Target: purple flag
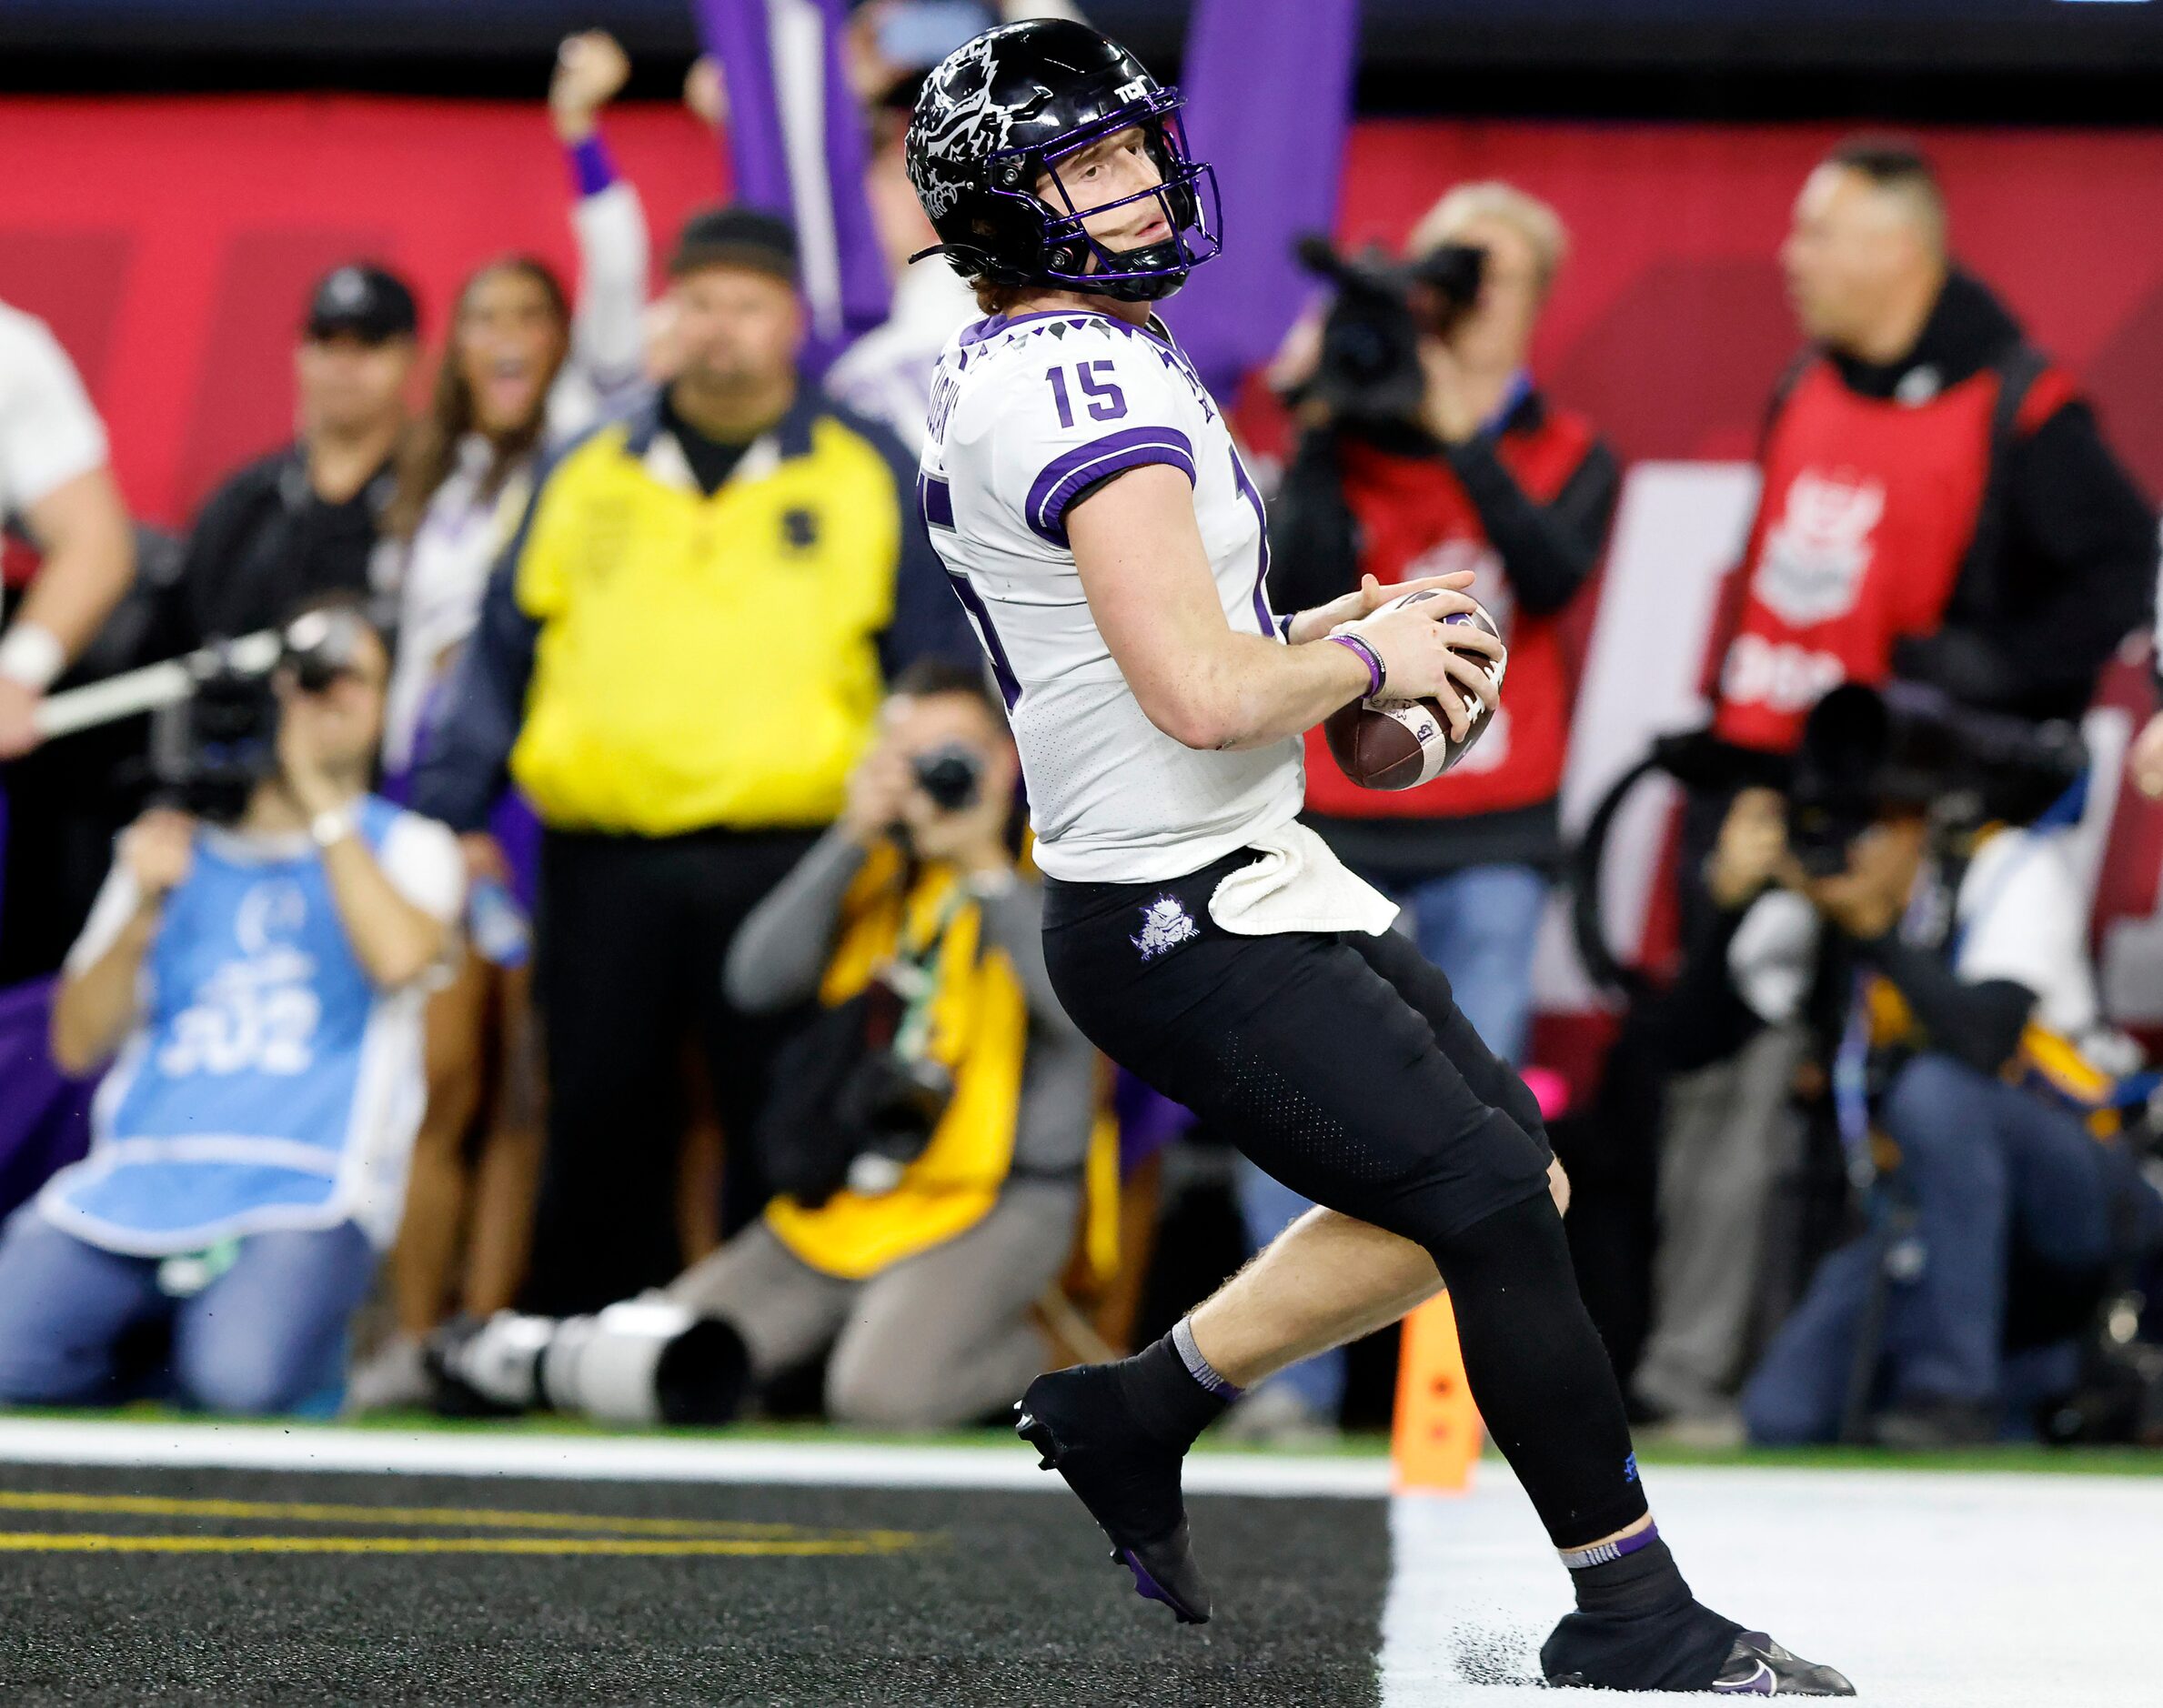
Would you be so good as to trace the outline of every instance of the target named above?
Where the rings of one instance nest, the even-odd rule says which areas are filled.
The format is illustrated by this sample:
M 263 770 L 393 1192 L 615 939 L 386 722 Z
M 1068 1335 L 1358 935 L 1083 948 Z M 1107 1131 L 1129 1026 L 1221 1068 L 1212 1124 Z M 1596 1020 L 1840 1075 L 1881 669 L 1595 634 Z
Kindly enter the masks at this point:
M 865 118 L 848 83 L 840 47 L 845 0 L 694 0 L 703 42 L 722 66 L 728 100 L 727 136 L 738 202 L 788 216 L 796 226 L 811 331 L 803 358 L 810 372 L 820 374 L 853 338 L 886 320 L 891 288 L 865 190 L 867 149 Z
M 1182 85 L 1191 147 L 1219 175 L 1227 246 L 1168 306 L 1167 316 L 1211 391 L 1228 404 L 1246 373 L 1268 360 L 1315 286 L 1292 257 L 1293 240 L 1305 232 L 1333 230 L 1342 175 L 1358 34 L 1358 0 L 1197 0 L 1190 27 Z
M 51 1059 L 46 1040 L 55 980 L 45 980 L 0 990 L 0 1217 L 30 1197 L 58 1167 L 82 1157 L 88 1145 L 88 1115 L 93 1086 L 64 1076 Z

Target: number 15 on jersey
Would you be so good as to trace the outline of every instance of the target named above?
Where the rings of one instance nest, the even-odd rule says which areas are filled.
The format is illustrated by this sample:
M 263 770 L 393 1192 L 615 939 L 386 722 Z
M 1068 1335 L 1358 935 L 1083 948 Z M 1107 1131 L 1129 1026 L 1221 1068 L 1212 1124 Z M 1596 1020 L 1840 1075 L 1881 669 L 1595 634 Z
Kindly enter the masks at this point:
M 1075 364 L 1071 370 L 1090 417 L 1100 422 L 1122 419 L 1127 413 L 1127 401 L 1114 377 L 1116 365 L 1110 357 Z M 1055 366 L 1046 370 L 1045 377 L 1051 388 L 1061 427 L 1070 429 L 1076 425 L 1066 367 Z

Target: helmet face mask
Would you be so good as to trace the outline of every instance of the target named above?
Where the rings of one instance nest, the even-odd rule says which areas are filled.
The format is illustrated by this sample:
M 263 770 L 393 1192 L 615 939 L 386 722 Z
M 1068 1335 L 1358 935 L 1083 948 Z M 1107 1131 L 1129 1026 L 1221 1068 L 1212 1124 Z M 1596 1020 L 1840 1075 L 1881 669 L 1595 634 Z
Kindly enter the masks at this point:
M 1130 54 L 1082 25 L 1061 20 L 1037 20 L 991 30 L 958 49 L 928 77 L 910 129 L 906 156 L 910 176 L 942 242 L 920 255 L 943 254 L 962 275 L 997 284 L 1086 291 L 1129 300 L 1156 300 L 1178 289 L 1191 269 L 1221 251 L 1221 207 L 1213 171 L 1187 153 L 1177 90 L 1162 88 Z M 1082 206 L 1059 172 L 1060 161 L 1129 127 L 1140 129 L 1162 182 L 1108 202 Z M 1154 198 L 1169 229 L 1165 237 L 1138 248 L 1116 251 L 1088 232 L 1086 219 L 1146 198 Z

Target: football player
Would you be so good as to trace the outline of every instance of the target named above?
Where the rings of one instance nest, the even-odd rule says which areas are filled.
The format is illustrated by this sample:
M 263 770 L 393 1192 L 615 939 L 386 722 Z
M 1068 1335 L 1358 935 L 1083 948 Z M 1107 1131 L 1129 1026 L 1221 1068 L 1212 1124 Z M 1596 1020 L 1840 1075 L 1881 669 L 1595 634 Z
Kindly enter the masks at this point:
M 1568 1567 L 1578 1600 L 1541 1651 L 1549 1682 L 1629 1689 L 1850 1695 L 1847 1681 L 1697 1603 L 1653 1524 L 1611 1368 L 1576 1289 L 1558 1209 L 1560 1179 L 1533 1097 L 1462 1019 L 1444 978 L 1389 927 L 1395 908 L 1348 872 L 1301 826 L 1302 732 L 1357 697 L 1440 697 L 1461 739 L 1465 691 L 1492 706 L 1494 637 L 1443 619 L 1471 608 L 1464 575 L 1418 583 L 1442 594 L 1409 609 L 1379 609 L 1408 587 L 1365 587 L 1324 608 L 1280 617 L 1267 606 L 1263 507 L 1215 404 L 1152 307 L 1220 249 L 1214 176 L 1185 149 L 1178 99 L 1122 49 L 1078 23 L 1041 20 L 994 28 L 953 52 L 927 79 L 907 140 L 907 166 L 948 262 L 974 286 L 987 316 L 956 334 L 936 369 L 919 488 L 923 515 L 1011 708 L 1047 887 L 1045 953 L 1061 1003 L 1104 1052 L 1236 1137 L 1255 1162 L 1320 1205 L 1159 1342 L 1132 1359 L 1041 1376 L 1022 1397 L 1020 1428 L 1101 1522 L 1142 1593 L 1200 1623 L 1211 1605 L 1190 1547 L 1179 1479 L 1182 1453 L 1241 1389 L 1292 1361 L 1390 1322 L 1447 1281 L 1478 1406 Z

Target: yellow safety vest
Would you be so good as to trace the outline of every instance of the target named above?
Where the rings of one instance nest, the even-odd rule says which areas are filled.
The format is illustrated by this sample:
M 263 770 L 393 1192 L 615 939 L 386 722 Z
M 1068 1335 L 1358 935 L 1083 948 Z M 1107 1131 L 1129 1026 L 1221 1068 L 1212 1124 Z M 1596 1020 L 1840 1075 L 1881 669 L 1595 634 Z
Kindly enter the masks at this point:
M 612 424 L 576 447 L 548 474 L 513 553 L 516 602 L 538 626 L 522 730 L 510 757 L 510 771 L 546 824 L 558 829 L 659 836 L 708 828 L 821 827 L 840 812 L 847 776 L 870 740 L 883 684 L 875 641 L 891 615 L 906 497 L 878 445 L 839 417 L 801 402 L 781 430 L 750 447 L 731 478 L 709 497 L 685 479 L 674 440 L 645 425 Z

